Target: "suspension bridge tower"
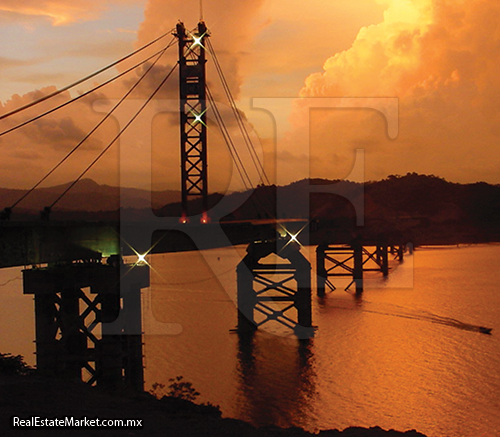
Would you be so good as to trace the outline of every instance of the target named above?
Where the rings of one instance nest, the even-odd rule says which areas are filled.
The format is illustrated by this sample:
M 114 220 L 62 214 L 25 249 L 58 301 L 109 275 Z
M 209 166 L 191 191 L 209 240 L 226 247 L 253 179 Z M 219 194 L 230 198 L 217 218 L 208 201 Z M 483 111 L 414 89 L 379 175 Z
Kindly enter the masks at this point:
M 207 147 L 206 100 L 206 62 L 205 39 L 209 36 L 207 28 L 204 22 L 200 21 L 196 30 L 193 34 L 185 28 L 183 23 L 177 23 L 175 35 L 178 39 L 179 51 L 179 66 L 180 78 L 179 82 L 180 98 L 180 131 L 182 210 L 181 222 L 187 223 L 189 219 L 188 202 L 191 198 L 201 198 L 202 204 L 202 210 L 201 223 L 208 223 Z

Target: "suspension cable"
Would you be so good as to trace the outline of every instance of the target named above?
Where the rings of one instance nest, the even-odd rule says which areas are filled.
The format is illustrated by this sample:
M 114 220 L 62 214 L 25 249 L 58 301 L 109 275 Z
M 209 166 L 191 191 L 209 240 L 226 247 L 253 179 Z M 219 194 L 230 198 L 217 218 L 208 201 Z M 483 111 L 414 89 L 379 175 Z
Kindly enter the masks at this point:
M 255 191 L 255 189 L 251 179 L 241 158 L 237 148 L 232 140 L 231 136 L 209 87 L 206 83 L 205 88 L 209 105 L 213 110 L 216 122 L 222 135 L 235 166 L 245 189 Z M 256 201 L 260 204 L 259 199 L 252 196 L 250 196 L 250 201 L 258 215 L 263 209 L 267 214 L 268 212 L 264 205 L 257 206 Z M 191 59 L 195 59 L 195 53 L 190 53 Z
M 167 75 L 157 87 L 151 95 L 147 100 L 136 113 L 127 123 L 107 146 L 86 168 L 79 176 L 76 180 L 72 182 L 54 202 L 48 207 L 46 207 L 49 211 L 66 195 L 101 158 L 116 142 L 118 139 L 128 128 L 142 112 L 155 96 L 177 68 L 178 64 L 175 64 Z
M 83 78 L 54 92 L 40 98 L 23 106 L 9 112 L 0 116 L 0 121 L 43 102 L 64 92 L 102 73 L 126 60 L 149 47 L 164 38 L 171 33 L 175 29 L 172 29 L 147 44 L 123 57 L 118 60 Z
M 164 51 L 166 49 L 161 49 L 155 53 L 144 60 L 126 70 L 118 75 L 100 84 L 93 88 L 78 96 L 73 99 L 67 101 L 58 106 L 51 109 L 39 115 L 9 129 L 0 133 L 0 137 L 27 125 L 57 111 L 74 102 L 81 99 L 107 85 L 113 82 L 139 67 L 143 65 Z M 175 40 L 175 37 L 167 47 L 167 49 L 170 48 Z
M 227 147 L 236 166 L 245 189 L 254 188 L 251 180 L 235 145 L 226 126 L 214 99 L 208 84 L 206 84 L 205 87 L 209 103 L 213 109 L 217 124 L 222 134 Z M 191 51 L 190 55 L 191 59 L 195 59 L 195 55 Z
M 135 83 L 122 97 L 119 101 L 99 122 L 71 151 L 40 180 L 18 200 L 9 208 L 11 210 L 15 207 L 39 186 L 50 176 L 75 152 L 81 147 L 84 143 L 118 108 L 125 100 L 138 86 L 159 61 L 170 45 L 160 51 L 155 60 Z

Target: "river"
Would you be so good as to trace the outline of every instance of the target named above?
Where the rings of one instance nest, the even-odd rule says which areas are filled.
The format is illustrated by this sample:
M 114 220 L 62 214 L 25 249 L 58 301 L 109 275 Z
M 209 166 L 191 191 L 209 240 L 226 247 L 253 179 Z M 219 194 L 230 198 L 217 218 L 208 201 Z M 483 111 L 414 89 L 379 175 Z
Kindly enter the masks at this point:
M 148 256 L 152 268 L 151 287 L 144 293 L 145 365 L 146 389 L 156 382 L 168 385 L 169 378 L 181 375 L 201 393 L 199 401 L 220 405 L 224 416 L 242 419 L 257 425 L 299 426 L 311 431 L 352 426 L 378 426 L 400 430 L 415 429 L 432 437 L 463 437 L 500 436 L 500 244 L 420 249 L 402 263 L 392 262 L 390 275 L 386 280 L 378 273 L 370 273 L 363 296 L 359 299 L 341 287 L 320 300 L 313 293 L 313 322 L 317 327 L 314 338 L 300 341 L 281 326 L 264 325 L 251 340 L 242 340 L 232 330 L 236 325 L 236 266 L 245 252 L 245 247 L 216 249 L 197 253 L 180 253 Z M 33 305 L 30 297 L 21 295 L 20 269 L 1 270 L 2 302 L 0 313 L 0 351 L 24 354 L 29 362 L 33 362 Z M 303 252 L 314 265 L 314 248 L 302 248 Z M 493 327 L 492 336 L 479 333 L 478 326 Z

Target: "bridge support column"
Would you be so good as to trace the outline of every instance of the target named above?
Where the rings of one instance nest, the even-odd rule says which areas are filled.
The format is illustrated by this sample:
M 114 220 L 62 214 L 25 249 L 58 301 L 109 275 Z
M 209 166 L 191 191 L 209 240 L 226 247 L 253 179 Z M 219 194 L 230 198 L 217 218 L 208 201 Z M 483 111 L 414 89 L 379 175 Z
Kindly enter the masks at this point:
M 136 283 L 130 285 L 129 289 L 124 291 L 123 296 L 123 309 L 125 321 L 124 325 L 125 341 L 125 348 L 127 352 L 123 366 L 125 379 L 138 391 L 143 390 L 144 382 L 144 375 L 142 363 L 143 354 L 142 319 L 142 311 L 141 290 L 144 284 Z M 148 286 L 149 284 L 149 268 L 148 270 Z M 136 363 L 141 363 L 140 367 Z
M 404 258 L 405 245 L 399 245 L 397 248 L 397 257 L 398 261 L 403 262 Z
M 247 254 L 237 267 L 238 329 L 240 333 L 254 331 L 263 324 L 274 321 L 291 329 L 300 337 L 309 337 L 313 334 L 312 323 L 310 264 L 300 252 L 300 246 L 290 241 L 279 240 L 265 242 L 251 243 L 247 249 Z M 259 261 L 270 255 L 275 258 L 272 263 L 263 263 Z M 287 263 L 277 263 L 276 258 L 287 261 Z
M 80 329 L 79 292 L 81 291 L 74 288 L 64 288 L 60 294 L 60 305 L 59 312 L 61 331 L 61 341 L 62 351 L 66 352 L 64 358 L 65 362 L 65 366 L 61 369 L 63 374 L 68 377 L 75 378 L 81 378 L 81 374 L 82 360 L 85 355 L 87 347 L 87 340 L 85 335 Z
M 37 368 L 42 372 L 47 372 L 60 373 L 62 369 L 60 366 L 60 353 L 59 349 L 60 345 L 56 337 L 58 329 L 58 322 L 56 318 L 57 313 L 55 295 L 49 294 L 35 294 L 34 298 L 35 308 L 35 328 L 36 356 Z
M 321 297 L 325 295 L 326 287 L 333 291 L 336 289 L 335 285 L 328 279 L 333 277 L 352 278 L 352 281 L 347 285 L 346 290 L 354 284 L 356 288 L 356 293 L 363 293 L 363 274 L 365 261 L 362 255 L 366 252 L 362 245 L 358 243 L 354 243 L 350 246 L 341 246 L 321 245 L 317 247 L 317 294 Z
M 237 293 L 238 315 L 238 331 L 242 333 L 255 331 L 257 327 L 254 317 L 254 313 L 257 302 L 257 296 L 253 287 L 254 273 L 258 263 L 251 257 L 247 256 L 237 267 Z
M 316 248 L 316 261 L 317 273 L 316 277 L 317 281 L 317 294 L 320 298 L 325 296 L 327 280 L 326 261 L 326 256 L 325 251 L 328 246 L 321 245 Z
M 356 295 L 361 295 L 364 291 L 363 268 L 363 247 L 360 243 L 356 243 L 352 245 L 353 255 L 353 262 L 354 266 L 353 271 L 353 281 L 355 285 L 355 289 Z
M 377 262 L 384 277 L 387 277 L 389 273 L 388 251 L 388 246 L 386 243 L 382 243 L 377 245 L 377 251 L 376 249 L 377 257 Z
M 64 265 L 40 269 L 36 268 L 23 271 L 24 294 L 33 294 L 35 298 L 35 313 L 37 367 L 42 373 L 63 375 L 84 380 L 90 384 L 109 387 L 114 387 L 124 384 L 142 391 L 143 385 L 141 308 L 141 288 L 149 287 L 149 266 L 104 265 L 95 262 Z

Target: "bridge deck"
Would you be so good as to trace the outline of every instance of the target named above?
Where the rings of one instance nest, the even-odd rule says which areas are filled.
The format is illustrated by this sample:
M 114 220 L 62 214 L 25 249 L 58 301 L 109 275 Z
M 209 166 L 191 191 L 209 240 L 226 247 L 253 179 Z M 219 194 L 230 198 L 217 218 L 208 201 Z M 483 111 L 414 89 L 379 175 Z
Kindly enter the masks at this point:
M 302 244 L 317 245 L 348 245 L 352 243 L 353 235 L 350 231 L 342 233 L 336 228 L 326 228 L 318 230 L 304 229 L 309 222 L 302 219 L 287 219 L 279 220 L 271 219 L 202 224 L 179 224 L 176 219 L 159 219 L 153 223 L 140 222 L 135 223 L 101 222 L 0 222 L 0 268 L 46 263 L 53 263 L 86 259 L 93 260 L 121 253 L 124 256 L 140 253 L 161 253 L 198 250 L 248 243 L 258 240 L 273 239 L 286 228 L 292 234 L 303 231 L 297 238 Z M 449 239 L 429 238 L 418 238 L 400 236 L 396 239 L 386 236 L 383 242 L 379 236 L 362 235 L 360 243 L 365 246 L 374 246 L 382 242 L 389 245 L 399 245 L 409 243 L 415 245 L 448 245 L 453 244 Z

